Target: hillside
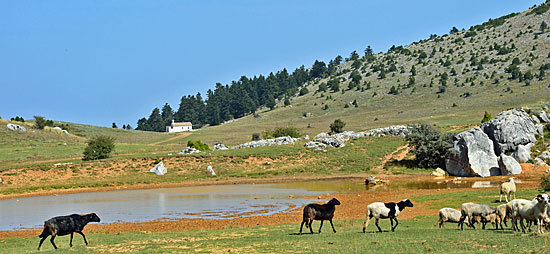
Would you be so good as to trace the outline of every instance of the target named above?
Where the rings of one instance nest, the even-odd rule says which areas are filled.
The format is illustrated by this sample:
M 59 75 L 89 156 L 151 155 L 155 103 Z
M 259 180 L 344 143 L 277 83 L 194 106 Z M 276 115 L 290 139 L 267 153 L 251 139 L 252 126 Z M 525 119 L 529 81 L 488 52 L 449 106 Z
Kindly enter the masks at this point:
M 545 72 L 550 65 L 550 31 L 540 29 L 543 21 L 550 21 L 549 4 L 543 4 L 538 7 L 501 17 L 461 31 L 457 30 L 442 36 L 433 35 L 428 39 L 403 46 L 392 47 L 388 52 L 364 56 L 352 61 L 353 55 L 338 66 L 335 74 L 308 81 L 304 86 L 310 92 L 302 96 L 297 93 L 289 99 L 289 107 L 279 100 L 275 109 L 269 110 L 265 107 L 256 112 L 255 116 L 249 115 L 218 126 L 204 127 L 192 134 L 188 139 L 199 139 L 210 144 L 219 143 L 236 144 L 250 140 L 252 135 L 277 126 L 293 126 L 310 135 L 328 130 L 329 123 L 339 118 L 347 123 L 345 130 L 359 130 L 390 125 L 420 122 L 433 123 L 446 130 L 456 129 L 458 125 L 478 124 L 485 111 L 494 114 L 511 107 L 530 106 L 538 107 L 542 104 L 549 103 L 550 83 Z M 340 91 L 331 91 L 331 85 L 338 84 Z M 321 84 L 328 87 L 327 91 L 318 91 Z M 351 104 L 356 99 L 358 108 Z M 302 117 L 307 113 L 311 113 L 310 117 Z

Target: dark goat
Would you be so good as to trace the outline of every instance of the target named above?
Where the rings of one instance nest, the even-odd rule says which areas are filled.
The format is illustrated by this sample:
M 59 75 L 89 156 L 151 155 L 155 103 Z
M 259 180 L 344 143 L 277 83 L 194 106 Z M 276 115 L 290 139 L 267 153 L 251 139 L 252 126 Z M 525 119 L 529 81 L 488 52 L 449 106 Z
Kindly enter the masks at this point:
M 85 236 L 82 232 L 83 228 L 90 222 L 100 222 L 100 218 L 94 213 L 82 215 L 77 214 L 73 214 L 68 216 L 61 216 L 55 217 L 45 221 L 43 232 L 39 236 L 41 238 L 38 248 L 39 251 L 43 242 L 47 237 L 51 235 L 50 241 L 56 250 L 57 248 L 54 242 L 55 236 L 62 236 L 70 234 L 71 236 L 70 243 L 70 247 L 72 247 L 73 234 L 74 232 L 78 233 L 83 236 L 84 241 L 87 246 L 88 244 Z
M 313 233 L 312 226 L 313 220 L 321 220 L 321 224 L 319 229 L 319 233 L 321 233 L 321 229 L 323 225 L 323 220 L 329 220 L 332 227 L 334 233 L 337 233 L 333 226 L 332 219 L 334 215 L 335 209 L 335 205 L 339 205 L 341 204 L 337 199 L 333 198 L 326 204 L 309 204 L 304 208 L 303 213 L 303 220 L 300 227 L 300 234 L 302 234 L 302 229 L 305 222 L 306 224 L 306 229 L 308 226 L 312 235 Z

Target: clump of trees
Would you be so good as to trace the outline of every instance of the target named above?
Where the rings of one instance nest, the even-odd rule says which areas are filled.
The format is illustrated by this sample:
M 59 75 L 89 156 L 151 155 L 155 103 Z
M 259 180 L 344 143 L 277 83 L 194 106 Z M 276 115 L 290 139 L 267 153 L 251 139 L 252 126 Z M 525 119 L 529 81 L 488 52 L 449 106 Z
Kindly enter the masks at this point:
M 53 120 L 46 120 L 44 117 L 40 116 L 34 116 L 35 122 L 35 126 L 36 128 L 41 130 L 45 128 L 46 126 L 53 127 L 54 125 L 54 124 Z
M 12 121 L 25 122 L 24 118 L 19 116 L 16 116 L 14 119 L 13 116 L 10 120 Z
M 189 140 L 187 144 L 188 147 L 191 147 L 201 151 L 207 151 L 211 150 L 207 144 L 202 143 L 202 141 L 198 140 Z
M 87 161 L 88 160 L 95 160 L 109 158 L 111 154 L 115 147 L 115 138 L 113 137 L 103 135 L 99 135 L 91 138 L 88 142 L 86 147 L 83 153 L 83 160 Z
M 269 129 L 263 132 L 263 136 L 265 140 L 266 139 L 281 137 L 289 136 L 293 138 L 297 138 L 301 136 L 302 136 L 302 134 L 299 130 L 298 128 L 290 126 L 286 127 L 277 127 L 273 129 Z
M 336 134 L 334 133 L 339 133 L 343 132 L 343 129 L 345 126 L 347 124 L 340 119 L 336 119 L 330 126 L 331 133 Z
M 440 132 L 430 125 L 422 123 L 420 124 L 410 126 L 410 133 L 406 138 L 411 148 L 411 151 L 416 157 L 415 161 L 418 167 L 425 168 L 434 168 L 438 167 L 445 168 L 445 159 L 452 151 L 454 134 L 450 133 L 443 135 Z

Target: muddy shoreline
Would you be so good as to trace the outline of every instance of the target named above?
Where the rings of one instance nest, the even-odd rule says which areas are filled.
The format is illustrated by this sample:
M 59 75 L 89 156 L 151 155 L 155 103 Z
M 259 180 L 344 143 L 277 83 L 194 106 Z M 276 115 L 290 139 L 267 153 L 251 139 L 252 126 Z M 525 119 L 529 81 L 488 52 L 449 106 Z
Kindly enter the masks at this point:
M 301 219 L 301 207 L 294 207 L 287 212 L 261 216 L 243 217 L 228 219 L 162 219 L 146 222 L 119 222 L 108 224 L 91 224 L 86 227 L 86 232 L 116 233 L 132 231 L 148 231 L 165 232 L 182 230 L 205 229 L 221 229 L 231 227 L 249 227 L 290 223 L 299 223 Z M 405 191 L 395 189 L 342 193 L 324 194 L 319 196 L 309 197 L 314 202 L 320 199 L 338 198 L 342 203 L 335 216 L 335 220 L 364 218 L 365 205 L 372 202 L 381 201 L 395 200 L 436 193 L 447 193 L 465 191 L 476 191 L 476 189 L 467 188 L 443 189 L 409 189 Z M 199 181 L 165 184 L 143 185 L 65 190 L 9 195 L 3 196 L 2 199 L 49 195 L 117 190 L 144 189 L 210 185 L 237 184 L 283 183 L 328 180 L 340 180 L 363 181 L 369 174 L 355 174 L 351 175 L 283 177 L 264 179 L 227 179 L 203 181 Z M 382 178 L 392 181 L 449 181 L 457 178 L 452 177 L 438 178 L 424 174 L 420 175 L 407 175 L 377 175 L 378 178 Z M 422 203 L 416 203 L 415 208 L 403 214 L 401 218 L 410 219 L 420 215 L 433 215 L 438 211 L 428 208 Z M 0 231 L 0 238 L 17 237 L 30 237 L 39 235 L 40 228 L 30 230 L 20 230 Z M 523 188 L 534 188 L 538 187 L 541 172 L 532 171 L 519 177 L 523 182 Z M 488 178 L 473 177 L 469 178 L 460 178 L 461 181 L 505 181 L 508 176 L 496 176 Z

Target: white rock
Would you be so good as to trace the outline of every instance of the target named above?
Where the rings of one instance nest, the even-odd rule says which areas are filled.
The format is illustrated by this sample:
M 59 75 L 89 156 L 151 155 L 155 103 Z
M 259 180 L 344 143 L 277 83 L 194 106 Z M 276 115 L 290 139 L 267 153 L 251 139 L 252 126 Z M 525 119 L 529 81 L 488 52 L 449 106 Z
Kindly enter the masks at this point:
M 19 130 L 25 132 L 26 130 L 26 128 L 20 125 L 14 124 L 12 123 L 8 123 L 6 127 L 8 128 L 6 129 L 13 130 Z
M 207 168 L 207 170 L 211 175 L 212 176 L 216 176 L 216 174 L 213 169 L 212 166 L 209 165 Z
M 151 172 L 156 173 L 158 175 L 163 175 L 167 173 L 167 169 L 162 161 L 161 161 L 154 167 L 148 172 Z
M 441 177 L 446 175 L 446 172 L 442 169 L 438 167 L 438 168 L 431 173 L 433 175 L 437 177 Z
M 506 154 L 501 154 L 499 157 L 499 161 L 498 161 L 500 169 L 502 175 L 512 175 L 521 174 L 522 170 L 521 166 L 518 162 L 517 160 L 510 156 L 504 155 Z

